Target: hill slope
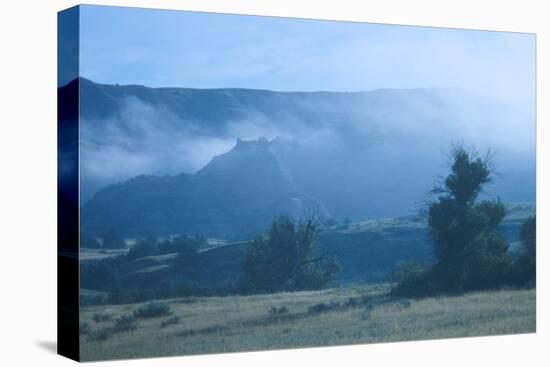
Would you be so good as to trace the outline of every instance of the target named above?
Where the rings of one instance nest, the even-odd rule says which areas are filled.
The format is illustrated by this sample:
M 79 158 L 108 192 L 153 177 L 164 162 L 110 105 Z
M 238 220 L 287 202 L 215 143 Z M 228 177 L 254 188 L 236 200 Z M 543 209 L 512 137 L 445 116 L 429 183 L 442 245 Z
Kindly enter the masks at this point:
M 214 157 L 230 151 L 238 139 L 254 140 L 263 136 L 269 139 L 278 138 L 270 146 L 285 171 L 290 173 L 298 190 L 323 202 L 332 215 L 340 219 L 350 217 L 354 220 L 410 214 L 426 197 L 435 177 L 446 171 L 446 156 L 452 143 L 463 142 L 467 145 L 475 145 L 479 150 L 494 149 L 499 178 L 488 192 L 508 202 L 534 201 L 535 189 L 535 121 L 532 111 L 519 111 L 498 101 L 459 89 L 445 88 L 410 89 L 389 89 L 360 92 L 283 92 L 243 89 L 152 88 L 134 85 L 103 85 L 82 78 L 80 87 L 81 137 L 81 203 L 85 203 L 101 188 L 142 174 L 162 176 L 198 172 Z
M 181 174 L 174 176 L 139 176 L 122 183 L 110 186 L 97 192 L 82 208 L 81 223 L 83 232 L 96 236 L 100 236 L 113 229 L 125 236 L 163 236 L 183 233 L 225 238 L 250 238 L 266 228 L 275 216 L 286 213 L 290 215 L 299 215 L 306 204 L 315 201 L 297 190 L 291 176 L 286 172 L 270 149 L 269 143 L 265 140 L 245 142 L 240 140 L 231 151 L 216 157 L 196 174 Z

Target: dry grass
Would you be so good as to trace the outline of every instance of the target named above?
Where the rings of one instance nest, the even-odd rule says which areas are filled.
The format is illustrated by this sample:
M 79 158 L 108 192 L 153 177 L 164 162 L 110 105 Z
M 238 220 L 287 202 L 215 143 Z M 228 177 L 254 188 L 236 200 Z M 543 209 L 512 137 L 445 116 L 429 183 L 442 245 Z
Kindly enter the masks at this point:
M 83 360 L 95 360 L 260 350 L 350 344 L 445 338 L 535 332 L 535 290 L 508 290 L 468 294 L 463 296 L 428 298 L 420 300 L 394 300 L 387 298 L 387 286 L 360 287 L 311 292 L 284 293 L 271 295 L 218 297 L 165 300 L 178 322 L 161 327 L 168 317 L 137 320 L 137 328 L 132 331 L 111 334 L 104 340 L 93 340 L 88 336 L 81 336 L 81 356 Z M 91 333 L 108 329 L 110 322 L 95 323 L 92 315 L 99 313 L 111 315 L 113 320 L 124 315 L 131 315 L 134 310 L 143 305 L 131 305 L 90 307 L 82 309 L 81 321 L 90 325 Z M 321 312 L 310 312 L 310 307 L 322 303 L 332 306 Z M 287 311 L 281 314 L 274 314 L 270 309 L 285 307 Z

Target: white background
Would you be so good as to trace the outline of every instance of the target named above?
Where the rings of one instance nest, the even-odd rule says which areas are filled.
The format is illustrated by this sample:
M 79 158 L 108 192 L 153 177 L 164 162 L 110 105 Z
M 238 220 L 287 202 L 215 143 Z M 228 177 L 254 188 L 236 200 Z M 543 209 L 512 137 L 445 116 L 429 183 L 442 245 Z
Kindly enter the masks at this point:
M 69 365 L 74 363 L 55 354 L 56 326 L 56 12 L 78 3 L 71 1 L 6 1 L 1 5 L 0 20 L 0 139 L 0 302 L 0 366 L 32 366 Z M 549 253 L 545 248 L 548 243 L 548 193 L 543 190 L 549 187 L 548 166 L 549 144 L 548 128 L 543 127 L 543 109 L 548 106 L 548 97 L 543 89 L 549 85 L 548 74 L 549 27 L 548 10 L 543 8 L 546 1 L 433 0 L 337 1 L 328 2 L 297 0 L 247 0 L 145 1 L 93 1 L 98 4 L 122 5 L 327 19 L 529 32 L 536 32 L 538 45 L 538 128 L 537 193 L 538 239 L 537 334 L 514 336 L 473 338 L 425 342 L 414 342 L 270 352 L 262 352 L 98 363 L 98 365 L 175 366 L 270 366 L 289 365 L 348 366 L 466 366 L 521 366 L 548 366 L 550 362 L 549 271 L 544 267 L 550 264 Z

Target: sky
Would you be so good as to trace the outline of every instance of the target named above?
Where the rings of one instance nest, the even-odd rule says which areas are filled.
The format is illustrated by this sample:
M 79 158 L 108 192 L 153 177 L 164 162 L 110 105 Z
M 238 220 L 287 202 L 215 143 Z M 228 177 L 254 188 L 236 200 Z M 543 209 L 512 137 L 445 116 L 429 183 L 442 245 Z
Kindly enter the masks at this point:
M 80 8 L 80 75 L 100 83 L 139 84 L 156 87 L 224 88 L 231 87 L 293 91 L 360 91 L 384 88 L 411 88 L 456 87 L 501 100 L 527 112 L 534 113 L 536 69 L 535 64 L 536 39 L 534 34 L 480 31 L 283 18 L 86 5 Z

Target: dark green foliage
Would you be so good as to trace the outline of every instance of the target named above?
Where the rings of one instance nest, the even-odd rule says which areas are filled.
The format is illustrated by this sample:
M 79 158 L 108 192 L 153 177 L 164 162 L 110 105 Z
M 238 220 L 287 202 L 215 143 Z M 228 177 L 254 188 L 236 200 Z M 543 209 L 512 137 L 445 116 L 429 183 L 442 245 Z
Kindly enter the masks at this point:
M 308 308 L 308 313 L 312 314 L 316 314 L 331 311 L 337 309 L 341 307 L 340 303 L 334 301 L 330 303 L 321 303 L 315 304 L 309 307 Z
M 508 283 L 510 279 L 512 268 L 512 259 L 508 251 L 509 245 L 496 230 L 496 228 L 482 230 L 470 243 L 465 250 L 466 254 L 464 283 L 462 287 L 465 290 L 486 289 L 495 288 Z
M 508 250 L 508 244 L 498 231 L 498 227 L 506 214 L 505 206 L 498 200 L 476 202 L 478 196 L 487 184 L 493 181 L 493 170 L 489 154 L 483 158 L 473 151 L 467 151 L 460 146 L 453 149 L 451 156 L 451 173 L 432 192 L 438 195 L 437 200 L 430 205 L 428 212 L 428 222 L 434 245 L 435 263 L 429 269 L 411 268 L 405 270 L 410 274 L 401 277 L 394 291 L 399 294 L 414 296 L 435 293 L 452 293 L 470 290 L 494 288 L 510 281 L 510 276 L 512 269 L 512 260 Z
M 393 282 L 401 284 L 411 280 L 417 278 L 428 270 L 428 266 L 421 262 L 417 261 L 407 261 L 405 262 L 401 262 L 397 265 L 396 269 L 391 275 L 391 279 Z
M 243 277 L 241 281 L 241 289 L 247 293 L 271 293 L 279 291 L 292 291 L 308 289 L 319 289 L 325 286 L 331 281 L 338 270 L 336 263 L 330 256 L 313 257 L 315 235 L 318 222 L 311 218 L 297 223 L 287 216 L 280 216 L 273 221 L 270 231 L 264 236 L 258 237 L 250 244 L 242 266 L 243 272 Z
M 445 282 L 436 279 L 436 274 L 440 274 L 444 272 L 438 270 L 439 264 L 435 262 L 432 267 L 428 268 L 423 272 L 415 273 L 410 274 L 410 277 L 404 279 L 392 288 L 392 293 L 394 296 L 405 297 L 420 297 L 446 292 L 441 285 Z
M 112 330 L 114 333 L 132 331 L 136 329 L 137 327 L 136 318 L 132 316 L 122 316 L 116 319 L 115 319 Z
M 516 280 L 519 285 L 526 285 L 535 286 L 536 282 L 536 217 L 534 216 L 529 218 L 522 224 L 520 232 L 521 249 L 519 257 L 516 263 Z
M 153 318 L 171 315 L 172 313 L 169 306 L 164 303 L 152 302 L 138 308 L 133 311 L 133 316 L 135 319 L 142 318 L 146 319 L 149 318 Z

